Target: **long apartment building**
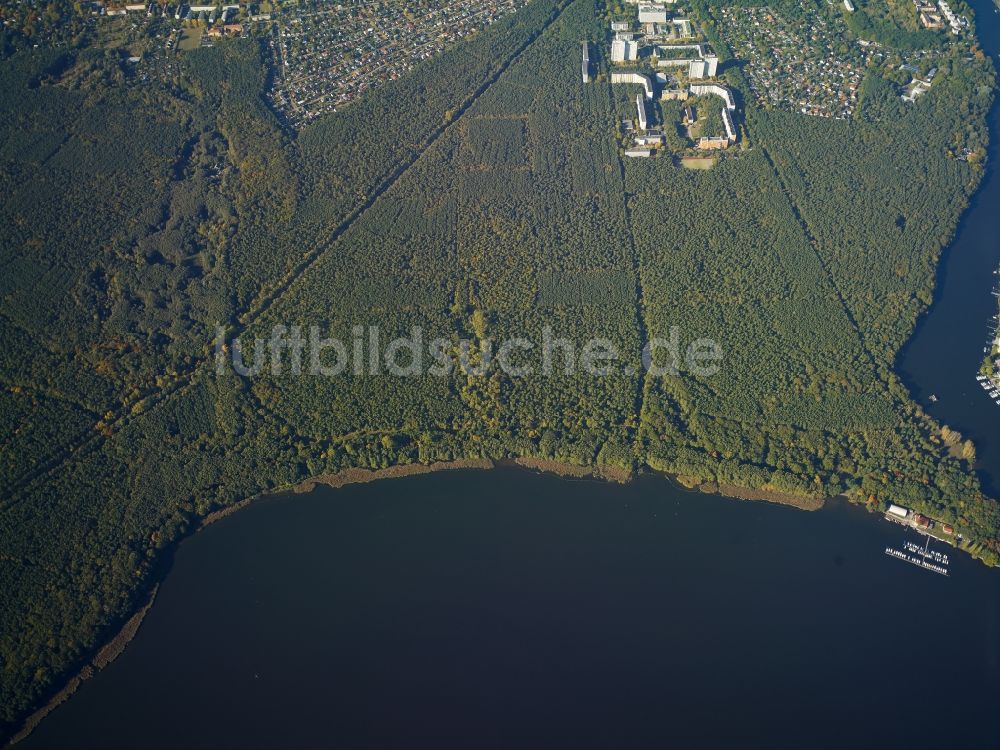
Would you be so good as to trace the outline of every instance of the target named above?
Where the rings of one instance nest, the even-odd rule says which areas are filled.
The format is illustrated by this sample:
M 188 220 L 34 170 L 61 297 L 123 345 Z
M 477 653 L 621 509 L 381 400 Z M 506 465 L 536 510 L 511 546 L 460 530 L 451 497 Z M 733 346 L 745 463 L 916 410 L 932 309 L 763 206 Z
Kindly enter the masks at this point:
M 639 129 L 643 131 L 648 130 L 648 125 L 645 101 L 642 94 L 637 94 L 636 98 L 637 114 Z
M 636 72 L 612 72 L 611 77 L 612 84 L 618 83 L 631 84 L 635 84 L 643 86 L 645 93 L 647 99 L 652 99 L 654 95 L 654 89 L 653 84 L 649 77 L 643 74 Z
M 657 45 L 655 49 L 658 57 L 658 67 L 687 67 L 687 74 L 690 79 L 710 78 L 716 76 L 718 65 L 718 58 L 705 44 L 681 44 L 677 45 Z

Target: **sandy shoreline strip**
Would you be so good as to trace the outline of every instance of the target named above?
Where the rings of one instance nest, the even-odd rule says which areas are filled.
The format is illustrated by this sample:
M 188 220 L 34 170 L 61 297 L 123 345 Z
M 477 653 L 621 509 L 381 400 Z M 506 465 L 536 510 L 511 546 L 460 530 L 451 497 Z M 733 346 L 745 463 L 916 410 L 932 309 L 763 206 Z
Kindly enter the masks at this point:
M 153 586 L 145 605 L 132 615 L 113 638 L 100 648 L 89 662 L 70 678 L 66 685 L 44 705 L 26 718 L 19 732 L 12 737 L 9 744 L 13 745 L 28 736 L 41 722 L 45 717 L 73 695 L 83 682 L 107 666 L 123 652 L 137 633 L 143 620 L 153 605 L 159 587 L 158 583 Z

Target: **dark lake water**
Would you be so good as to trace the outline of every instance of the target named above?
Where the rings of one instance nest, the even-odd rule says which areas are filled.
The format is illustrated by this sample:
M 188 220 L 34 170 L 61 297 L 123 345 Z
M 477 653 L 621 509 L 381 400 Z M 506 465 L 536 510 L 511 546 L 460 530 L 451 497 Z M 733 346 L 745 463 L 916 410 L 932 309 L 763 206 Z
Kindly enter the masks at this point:
M 901 543 L 906 532 L 841 502 L 816 513 L 691 493 L 651 476 L 624 487 L 504 471 L 444 473 L 262 501 L 183 543 L 146 622 L 124 655 L 60 706 L 20 748 L 545 747 L 1000 747 L 1000 575 L 962 555 L 952 555 L 951 578 L 940 577 L 884 556 L 884 547 Z M 993 271 L 1000 259 L 1000 182 L 995 178 L 1000 130 L 993 108 L 990 173 L 945 257 L 935 304 L 899 361 L 902 376 L 935 417 L 977 440 L 983 480 L 996 497 L 1000 488 L 1000 412 L 974 382 L 989 319 L 995 310 Z M 1000 48 L 1000 19 L 989 0 L 976 0 L 981 36 L 992 55 Z
M 23 747 L 216 748 L 465 746 L 470 747 L 841 747 L 860 740 L 862 747 L 900 747 L 903 741 L 947 747 L 996 747 L 1000 731 L 1000 575 L 964 556 L 956 556 L 948 579 L 886 557 L 884 546 L 898 543 L 905 532 L 842 502 L 818 513 L 685 492 L 654 476 L 624 487 L 505 470 L 445 473 L 265 500 L 185 542 L 141 631 L 126 653 L 45 721 Z

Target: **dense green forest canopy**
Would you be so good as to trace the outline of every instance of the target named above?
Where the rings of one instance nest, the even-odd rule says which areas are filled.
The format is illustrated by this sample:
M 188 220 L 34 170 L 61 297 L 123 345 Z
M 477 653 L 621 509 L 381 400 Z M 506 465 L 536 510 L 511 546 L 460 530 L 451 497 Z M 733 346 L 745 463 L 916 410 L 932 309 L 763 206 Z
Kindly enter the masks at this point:
M 741 107 L 741 143 L 708 171 L 685 170 L 670 159 L 622 160 L 617 126 L 634 102 L 609 84 L 603 49 L 610 10 L 593 0 L 533 0 L 527 7 L 342 111 L 293 133 L 277 120 L 262 99 L 270 62 L 259 40 L 238 39 L 138 69 L 70 18 L 64 4 L 7 26 L 0 40 L 0 249 L 4 271 L 0 278 L 0 725 L 9 732 L 91 656 L 149 590 L 165 550 L 212 512 L 263 492 L 341 469 L 467 458 L 533 457 L 630 472 L 645 467 L 672 473 L 692 484 L 713 482 L 813 496 L 844 493 L 877 509 L 897 501 L 956 527 L 973 553 L 994 564 L 1000 551 L 1000 515 L 972 472 L 975 448 L 922 412 L 893 373 L 894 360 L 931 298 L 937 260 L 978 180 L 994 73 L 974 48 L 942 51 L 942 79 L 911 106 L 900 105 L 898 83 L 872 72 L 853 121 L 808 117 L 756 104 L 738 63 L 723 66 Z M 543 339 L 547 328 L 578 342 L 600 335 L 623 353 L 623 362 L 603 377 L 572 371 L 532 379 L 499 372 L 410 378 L 344 373 L 337 377 L 216 374 L 212 348 L 217 326 L 251 341 L 277 324 L 311 326 L 350 342 L 355 326 L 378 325 L 384 339 L 419 328 L 455 340 Z M 685 339 L 712 338 L 724 351 L 720 375 L 645 375 L 637 365 L 645 340 L 670 337 L 675 327 Z M 716 50 L 726 59 L 726 33 L 710 6 L 693 8 Z M 581 84 L 579 50 L 581 39 L 592 41 L 595 81 Z

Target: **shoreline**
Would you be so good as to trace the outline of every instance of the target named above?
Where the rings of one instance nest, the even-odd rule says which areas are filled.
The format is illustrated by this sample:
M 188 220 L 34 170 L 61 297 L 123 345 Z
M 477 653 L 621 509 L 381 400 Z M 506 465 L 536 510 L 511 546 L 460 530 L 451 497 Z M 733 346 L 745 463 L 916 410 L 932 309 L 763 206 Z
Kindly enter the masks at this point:
M 31 734 L 44 719 L 61 704 L 72 697 L 82 684 L 110 664 L 121 655 L 138 632 L 143 620 L 154 604 L 160 583 L 158 580 L 154 585 L 144 605 L 132 614 L 114 636 L 98 649 L 82 668 L 70 677 L 66 683 L 49 701 L 25 718 L 20 728 L 6 743 L 7 747 L 13 746 Z
M 180 545 L 203 529 L 234 514 L 260 499 L 282 493 L 305 494 L 321 486 L 337 489 L 353 485 L 446 471 L 475 470 L 489 470 L 505 467 L 569 479 L 585 479 L 626 484 L 634 480 L 641 472 L 608 465 L 577 465 L 550 459 L 531 457 L 517 457 L 504 459 L 460 459 L 422 464 L 418 463 L 402 464 L 379 469 L 351 468 L 331 474 L 321 474 L 288 486 L 276 488 L 244 499 L 208 514 L 186 535 L 172 544 L 166 554 L 175 554 Z M 135 611 L 115 633 L 95 651 L 82 667 L 68 677 L 61 689 L 39 708 L 27 715 L 16 732 L 4 741 L 4 747 L 11 747 L 26 737 L 53 711 L 76 692 L 84 682 L 109 665 L 122 654 L 138 632 L 145 617 L 153 606 L 159 587 L 169 572 L 169 568 L 157 577 L 142 607 Z M 822 509 L 826 499 L 793 495 L 770 490 L 745 488 L 714 482 L 697 482 L 689 484 L 668 473 L 649 469 L 648 473 L 664 479 L 687 490 L 718 495 L 736 500 L 769 502 L 811 511 Z
M 714 494 L 735 499 L 756 502 L 765 502 L 793 507 L 807 511 L 817 511 L 822 509 L 830 498 L 795 495 L 774 490 L 745 488 L 729 484 L 714 482 L 709 482 L 698 485 L 697 489 L 703 493 Z

